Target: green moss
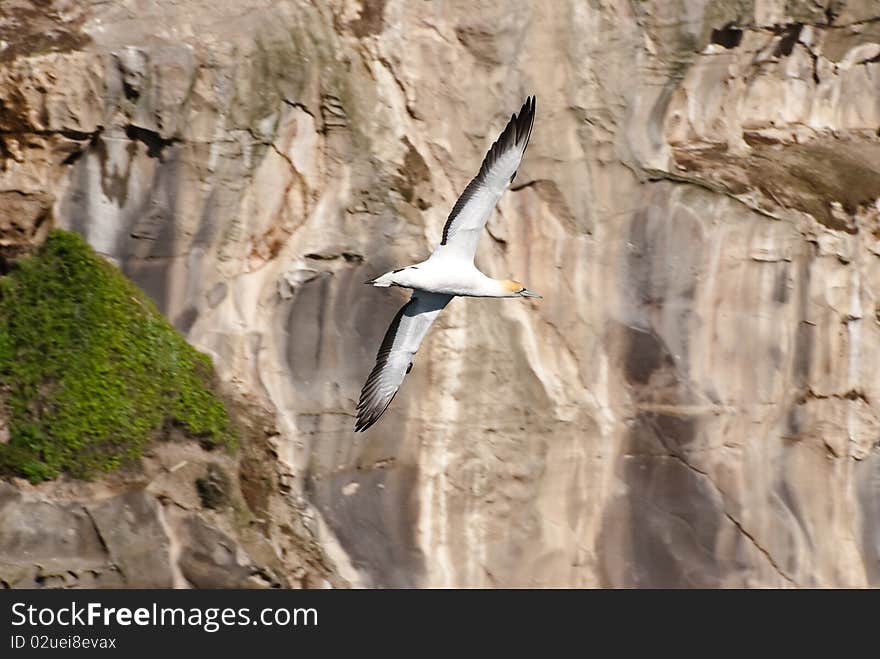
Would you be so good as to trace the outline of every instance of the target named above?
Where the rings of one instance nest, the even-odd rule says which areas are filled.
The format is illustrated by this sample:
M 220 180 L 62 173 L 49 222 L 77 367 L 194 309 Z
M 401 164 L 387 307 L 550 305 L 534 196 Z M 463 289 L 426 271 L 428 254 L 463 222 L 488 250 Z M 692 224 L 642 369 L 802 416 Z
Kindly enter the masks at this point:
M 0 279 L 0 401 L 11 432 L 8 443 L 0 445 L 0 473 L 22 475 L 36 482 L 67 472 L 76 477 L 87 478 L 138 460 L 146 444 L 172 425 L 210 445 L 234 445 L 235 438 L 225 406 L 212 390 L 213 370 L 209 358 L 193 349 L 159 313 L 151 301 L 116 269 L 94 253 L 80 235 L 54 230 L 38 254 L 18 260 L 12 272 Z

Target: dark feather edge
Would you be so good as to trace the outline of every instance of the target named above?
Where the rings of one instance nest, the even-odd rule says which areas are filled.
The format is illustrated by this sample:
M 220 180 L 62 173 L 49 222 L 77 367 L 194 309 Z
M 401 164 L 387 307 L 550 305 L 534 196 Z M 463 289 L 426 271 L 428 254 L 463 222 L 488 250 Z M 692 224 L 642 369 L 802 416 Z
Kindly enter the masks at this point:
M 393 394 L 379 411 L 374 392 L 366 392 L 379 378 L 388 361 L 401 320 L 408 307 L 417 301 L 414 295 L 410 300 L 399 309 L 388 328 L 377 353 L 375 365 L 362 388 L 357 408 L 357 419 L 355 427 L 355 432 L 365 431 L 379 419 L 390 404 L 396 394 Z
M 536 99 L 535 95 L 527 98 L 518 115 L 514 114 L 498 138 L 492 145 L 483 160 L 478 174 L 468 184 L 456 202 L 444 226 L 440 245 L 447 245 L 449 230 L 458 215 L 464 207 L 473 197 L 484 180 L 487 173 L 497 160 L 500 154 L 520 144 L 524 136 L 523 153 L 527 147 L 534 122 Z

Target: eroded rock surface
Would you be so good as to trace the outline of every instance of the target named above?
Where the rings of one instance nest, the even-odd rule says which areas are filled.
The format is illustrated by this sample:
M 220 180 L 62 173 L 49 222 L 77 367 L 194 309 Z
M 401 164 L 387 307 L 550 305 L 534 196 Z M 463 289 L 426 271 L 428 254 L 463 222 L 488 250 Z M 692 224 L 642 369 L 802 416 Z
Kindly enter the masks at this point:
M 123 471 L 91 483 L 64 478 L 34 486 L 22 481 L 0 482 L 0 587 L 25 588 L 43 587 L 64 588 L 190 588 L 343 587 L 347 585 L 316 542 L 309 518 L 295 503 L 285 503 L 283 489 L 278 486 L 271 461 L 260 461 L 261 477 L 268 490 L 261 501 L 253 497 L 252 481 L 257 441 L 250 444 L 237 459 L 218 451 L 205 451 L 190 442 L 171 440 L 156 444 L 143 461 L 141 469 Z M 200 495 L 199 481 L 217 479 L 220 472 L 225 485 L 225 498 L 207 506 Z M 279 508 L 273 521 L 265 518 L 270 503 Z
M 280 433 L 273 441 L 284 487 L 314 518 L 322 543 L 354 584 L 409 586 L 880 586 L 878 363 L 880 268 L 880 11 L 871 0 L 727 0 L 413 3 L 393 0 L 66 3 L 56 0 L 40 20 L 52 22 L 57 39 L 9 33 L 13 10 L 1 11 L 0 94 L 0 229 L 5 250 L 36 239 L 47 222 L 78 230 L 144 288 L 197 347 L 211 352 L 222 377 L 276 409 Z M 365 436 L 352 435 L 354 403 L 382 336 L 403 295 L 363 287 L 363 280 L 423 257 L 438 239 L 447 213 L 505 120 L 530 92 L 538 96 L 538 118 L 524 165 L 489 226 L 476 260 L 492 276 L 518 278 L 546 296 L 539 302 L 455 300 L 440 317 L 387 416 Z M 233 552 L 198 520 L 167 517 L 183 547 L 194 538 L 211 559 L 183 549 L 170 565 L 194 585 L 247 577 L 231 564 Z M 104 565 L 112 551 L 86 533 L 76 547 L 45 544 L 62 564 Z M 5 506 L 43 506 L 59 527 L 91 524 L 83 506 L 33 501 L 11 493 Z M 266 524 L 284 525 L 284 505 L 251 474 L 243 495 L 266 504 Z

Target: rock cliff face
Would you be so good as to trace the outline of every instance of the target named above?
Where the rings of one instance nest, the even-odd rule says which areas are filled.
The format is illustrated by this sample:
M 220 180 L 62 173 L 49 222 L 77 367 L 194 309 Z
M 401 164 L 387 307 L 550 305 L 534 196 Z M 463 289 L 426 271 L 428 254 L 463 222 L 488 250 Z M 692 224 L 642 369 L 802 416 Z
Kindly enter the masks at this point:
M 52 225 L 76 229 L 143 287 L 194 345 L 212 354 L 223 379 L 275 409 L 280 434 L 273 440 L 284 487 L 314 514 L 321 541 L 351 584 L 384 586 L 880 586 L 880 355 L 880 10 L 872 0 L 608 0 L 543 3 L 385 0 L 79 3 L 18 1 L 0 7 L 0 247 L 11 253 Z M 519 279 L 546 296 L 540 302 L 455 299 L 432 330 L 400 395 L 380 423 L 363 437 L 352 434 L 354 404 L 387 325 L 404 296 L 363 287 L 364 279 L 424 257 L 439 238 L 446 215 L 502 125 L 529 92 L 538 94 L 537 124 L 518 180 L 491 220 L 476 261 L 488 274 Z M 57 561 L 101 561 L 112 546 L 84 540 L 83 548 L 58 550 Z M 79 525 L 102 509 L 56 503 L 53 514 Z M 136 509 L 159 524 L 153 499 L 128 497 L 101 504 Z M 118 539 L 137 551 L 136 536 Z
M 145 454 L 138 469 L 128 468 L 91 482 L 62 478 L 35 486 L 20 478 L 0 483 L 0 588 L 219 588 L 346 587 L 330 559 L 315 539 L 315 521 L 305 505 L 279 480 L 269 442 L 276 433 L 271 421 L 257 412 L 259 406 L 242 404 L 232 407 L 239 422 L 249 424 L 237 455 L 220 450 L 207 451 L 179 436 L 153 445 Z

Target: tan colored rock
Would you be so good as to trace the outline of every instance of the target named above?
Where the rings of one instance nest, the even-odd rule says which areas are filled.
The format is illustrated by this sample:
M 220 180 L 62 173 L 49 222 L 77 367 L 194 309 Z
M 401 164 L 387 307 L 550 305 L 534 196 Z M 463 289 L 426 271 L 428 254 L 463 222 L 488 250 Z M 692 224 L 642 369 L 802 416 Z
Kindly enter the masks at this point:
M 880 337 L 880 154 L 877 150 L 880 49 L 876 2 L 837 1 L 827 13 L 818 3 L 612 0 L 600 3 L 336 1 L 152 2 L 94 3 L 59 25 L 72 47 L 31 53 L 17 47 L 1 62 L 0 97 L 20 87 L 22 102 L 3 113 L 1 194 L 23 197 L 21 212 L 1 210 L 4 240 L 33 240 L 38 217 L 78 230 L 144 288 L 194 344 L 212 353 L 223 378 L 275 408 L 280 433 L 271 439 L 281 477 L 273 494 L 253 488 L 275 534 L 289 509 L 299 511 L 347 578 L 362 585 L 501 586 L 877 586 L 880 582 L 877 341 Z M 457 300 L 440 317 L 387 416 L 363 438 L 352 435 L 354 403 L 385 328 L 404 296 L 362 287 L 368 277 L 422 257 L 438 239 L 447 213 L 510 112 L 534 91 L 539 117 L 524 165 L 489 226 L 476 260 L 492 276 L 514 276 L 545 295 L 541 302 Z
M 153 446 L 138 471 L 120 471 L 99 481 L 85 482 L 64 478 L 34 486 L 20 480 L 10 483 L 0 482 L 0 586 L 18 588 L 117 588 L 238 588 L 347 586 L 315 540 L 313 531 L 305 526 L 306 512 L 286 502 L 278 487 L 273 464 L 253 436 L 237 457 L 203 450 L 192 442 L 170 440 Z M 207 499 L 200 495 L 199 480 L 223 480 L 225 498 Z M 251 417 L 258 435 L 261 430 L 258 417 Z

